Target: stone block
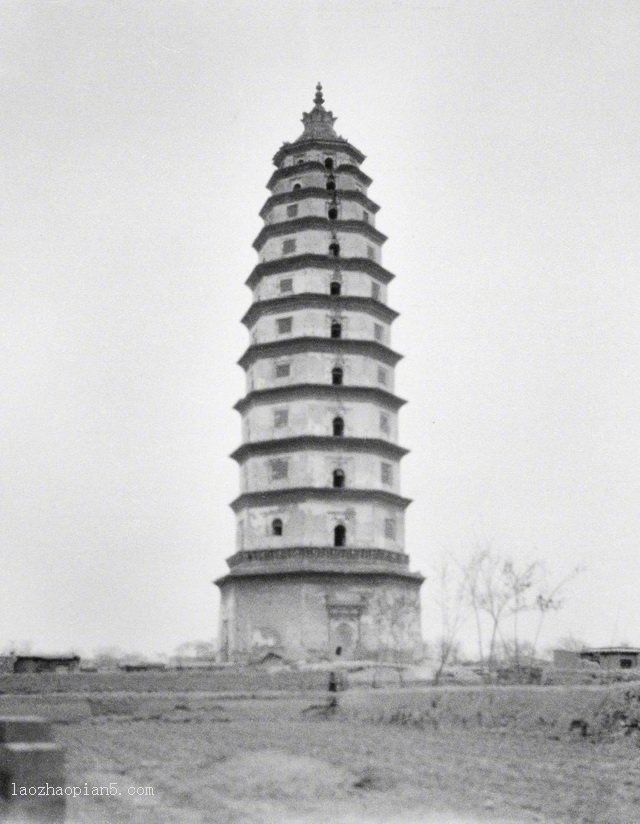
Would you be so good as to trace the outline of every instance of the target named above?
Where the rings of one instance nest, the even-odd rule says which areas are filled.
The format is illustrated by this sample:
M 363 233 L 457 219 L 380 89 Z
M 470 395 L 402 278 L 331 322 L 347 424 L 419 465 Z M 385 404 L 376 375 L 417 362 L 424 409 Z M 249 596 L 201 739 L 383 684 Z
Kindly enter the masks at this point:
M 64 750 L 57 744 L 50 742 L 29 742 L 4 743 L 0 745 L 0 821 L 24 824 L 26 822 L 64 822 L 65 797 L 52 794 L 55 788 L 64 786 Z
M 16 742 L 52 742 L 52 736 L 50 724 L 42 718 L 35 716 L 0 716 L 0 744 Z

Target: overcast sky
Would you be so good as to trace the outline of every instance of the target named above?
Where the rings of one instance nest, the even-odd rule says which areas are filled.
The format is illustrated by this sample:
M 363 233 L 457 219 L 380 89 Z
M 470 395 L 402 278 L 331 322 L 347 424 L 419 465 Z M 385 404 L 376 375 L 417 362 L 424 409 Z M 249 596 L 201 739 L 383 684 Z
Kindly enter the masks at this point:
M 389 236 L 382 263 L 396 274 L 389 301 L 402 314 L 394 326 L 393 347 L 406 355 L 397 374 L 397 392 L 411 402 L 401 412 L 401 442 L 413 451 L 403 462 L 403 493 L 415 499 L 407 518 L 407 551 L 424 574 L 442 550 L 468 553 L 476 540 L 488 540 L 517 558 L 540 557 L 556 578 L 582 562 L 588 570 L 569 588 L 566 608 L 548 621 L 545 643 L 570 633 L 594 644 L 640 643 L 640 382 L 638 375 L 640 348 L 640 5 L 636 2 L 314 2 L 80 1 L 0 2 L 2 95 L 1 300 L 2 371 L 0 647 L 29 640 L 35 648 L 91 650 L 111 645 L 148 652 L 170 651 L 182 641 L 211 638 L 216 632 L 217 592 L 212 583 L 234 550 L 235 519 L 227 504 L 238 494 L 238 468 L 227 456 L 240 442 L 239 416 L 231 408 L 245 388 L 237 361 L 248 341 L 240 319 L 251 297 L 244 283 L 256 260 L 252 247 L 276 149 L 299 134 L 319 79 L 339 132 L 369 156 L 363 168 L 375 180 L 369 194 L 382 206 L 377 226 Z M 432 636 L 434 585 L 423 586 L 426 637 Z

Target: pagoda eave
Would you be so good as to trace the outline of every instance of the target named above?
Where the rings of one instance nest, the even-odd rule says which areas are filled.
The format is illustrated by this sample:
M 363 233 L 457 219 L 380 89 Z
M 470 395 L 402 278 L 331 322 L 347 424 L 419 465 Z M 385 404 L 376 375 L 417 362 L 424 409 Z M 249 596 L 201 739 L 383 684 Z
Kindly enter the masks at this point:
M 418 585 L 422 584 L 426 578 L 419 572 L 413 572 L 407 569 L 382 568 L 365 564 L 352 566 L 335 564 L 329 564 L 322 567 L 293 569 L 285 567 L 271 567 L 234 569 L 212 582 L 219 586 L 235 579 L 244 578 L 257 578 L 262 579 L 270 577 L 279 578 L 284 577 L 331 576 L 371 578 L 372 577 L 383 579 L 396 578 L 414 581 Z
M 267 184 L 267 188 L 271 190 L 275 184 L 281 180 L 286 180 L 297 177 L 303 173 L 317 171 L 326 172 L 324 165 L 317 161 L 308 161 L 292 166 L 282 167 L 273 172 Z M 371 178 L 363 172 L 359 167 L 348 164 L 343 164 L 333 170 L 333 174 L 340 173 L 344 173 L 350 175 L 364 185 L 369 186 L 373 182 Z
M 328 295 L 324 293 L 299 292 L 290 295 L 254 302 L 242 318 L 242 323 L 248 327 L 254 324 L 262 315 L 302 308 L 318 308 L 330 311 L 337 309 L 368 312 L 383 321 L 391 324 L 400 314 L 387 305 L 370 297 L 351 295 Z
M 335 270 L 337 265 L 342 271 L 364 271 L 385 285 L 390 283 L 396 276 L 370 258 L 362 257 L 335 258 L 334 256 L 305 253 L 262 262 L 256 265 L 245 282 L 248 287 L 253 289 L 262 277 L 280 274 L 287 272 L 298 271 L 305 268 L 315 268 Z
M 266 455 L 285 451 L 308 450 L 312 449 L 368 452 L 396 459 L 401 459 L 410 451 L 390 441 L 376 438 L 361 437 L 304 435 L 302 436 L 288 437 L 265 440 L 261 441 L 245 442 L 230 455 L 232 459 L 239 463 L 250 457 L 257 455 Z
M 380 489 L 338 487 L 283 487 L 243 493 L 230 503 L 232 510 L 236 513 L 247 507 L 268 506 L 287 503 L 298 503 L 308 500 L 330 500 L 333 506 L 340 501 L 373 501 L 394 506 L 405 510 L 410 504 L 412 500 L 392 492 Z
M 287 191 L 272 195 L 266 201 L 259 213 L 260 217 L 265 218 L 271 208 L 280 205 L 285 205 L 291 203 L 299 203 L 308 199 L 318 199 L 329 200 L 333 192 L 323 189 L 315 187 L 307 187 L 293 191 Z M 375 214 L 379 211 L 380 206 L 359 190 L 354 189 L 340 191 L 340 200 L 357 202 L 364 207 L 371 213 Z
M 237 363 L 244 369 L 249 368 L 260 356 L 269 357 L 276 357 L 283 354 L 291 355 L 297 353 L 320 352 L 327 352 L 337 354 L 357 354 L 374 357 L 390 366 L 394 366 L 401 360 L 403 356 L 380 343 L 374 340 L 304 336 L 291 338 L 286 338 L 250 345 Z
M 388 237 L 378 230 L 369 223 L 363 220 L 332 220 L 327 217 L 315 216 L 306 216 L 293 219 L 265 225 L 261 230 L 252 245 L 256 251 L 260 252 L 266 242 L 271 238 L 289 235 L 298 231 L 311 230 L 319 230 L 329 232 L 356 233 L 382 245 Z
M 299 139 L 294 142 L 285 142 L 273 157 L 273 164 L 279 168 L 286 157 L 311 149 L 316 149 L 330 151 L 338 151 L 347 153 L 358 163 L 364 162 L 366 156 L 346 139 L 337 137 L 328 139 L 316 138 L 305 138 Z
M 357 400 L 365 400 L 383 405 L 387 409 L 396 411 L 408 401 L 378 387 L 304 383 L 299 383 L 253 390 L 235 403 L 234 407 L 239 413 L 243 413 L 255 405 L 264 402 L 268 403 L 303 398 L 316 398 L 334 401 Z

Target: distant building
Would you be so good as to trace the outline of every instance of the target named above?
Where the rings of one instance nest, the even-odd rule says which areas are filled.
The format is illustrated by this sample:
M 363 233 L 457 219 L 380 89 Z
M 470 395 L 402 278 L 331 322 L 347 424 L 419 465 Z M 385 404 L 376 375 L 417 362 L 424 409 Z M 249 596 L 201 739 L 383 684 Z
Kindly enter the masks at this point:
M 179 670 L 205 670 L 215 668 L 216 664 L 215 657 L 191 656 L 173 656 L 169 662 L 171 668 Z
M 639 664 L 640 648 L 626 647 L 603 647 L 601 648 L 588 648 L 579 652 L 579 657 L 584 661 L 592 661 L 598 664 L 604 669 L 630 669 L 637 668 Z
M 15 657 L 14 653 L 9 655 L 4 655 L 0 656 L 0 674 L 12 673 L 14 670 Z
M 81 658 L 77 655 L 67 656 L 41 655 L 16 655 L 13 667 L 14 673 L 23 673 L 64 672 L 64 673 L 76 671 L 79 667 Z

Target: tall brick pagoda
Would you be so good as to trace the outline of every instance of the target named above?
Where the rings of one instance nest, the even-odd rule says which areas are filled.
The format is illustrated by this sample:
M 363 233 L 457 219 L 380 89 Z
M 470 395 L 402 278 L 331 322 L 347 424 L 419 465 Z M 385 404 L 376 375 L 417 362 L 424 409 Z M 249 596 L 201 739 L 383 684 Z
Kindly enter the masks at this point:
M 240 495 L 231 503 L 237 519 L 236 551 L 228 560 L 229 572 L 215 582 L 221 590 L 220 639 L 222 658 L 233 661 L 261 660 L 272 654 L 288 660 L 314 660 L 332 656 L 340 646 L 344 658 L 411 660 L 421 653 L 419 590 L 424 577 L 410 570 L 404 548 L 404 512 L 410 501 L 400 495 L 400 461 L 407 451 L 398 444 L 398 410 L 404 402 L 394 393 L 394 369 L 401 356 L 390 347 L 391 324 L 398 314 L 387 305 L 387 288 L 394 276 L 381 265 L 381 249 L 386 237 L 374 225 L 379 207 L 367 195 L 371 180 L 360 168 L 365 155 L 334 131 L 335 116 L 324 108 L 322 88 L 318 83 L 312 111 L 303 115 L 304 132 L 294 143 L 285 143 L 272 158 L 276 168 L 267 185 L 271 193 L 260 213 L 265 224 L 253 244 L 260 259 L 247 281 L 254 299 L 243 317 L 251 342 L 239 362 L 246 374 L 246 395 L 235 405 L 242 418 L 242 445 L 231 455 L 240 466 Z

